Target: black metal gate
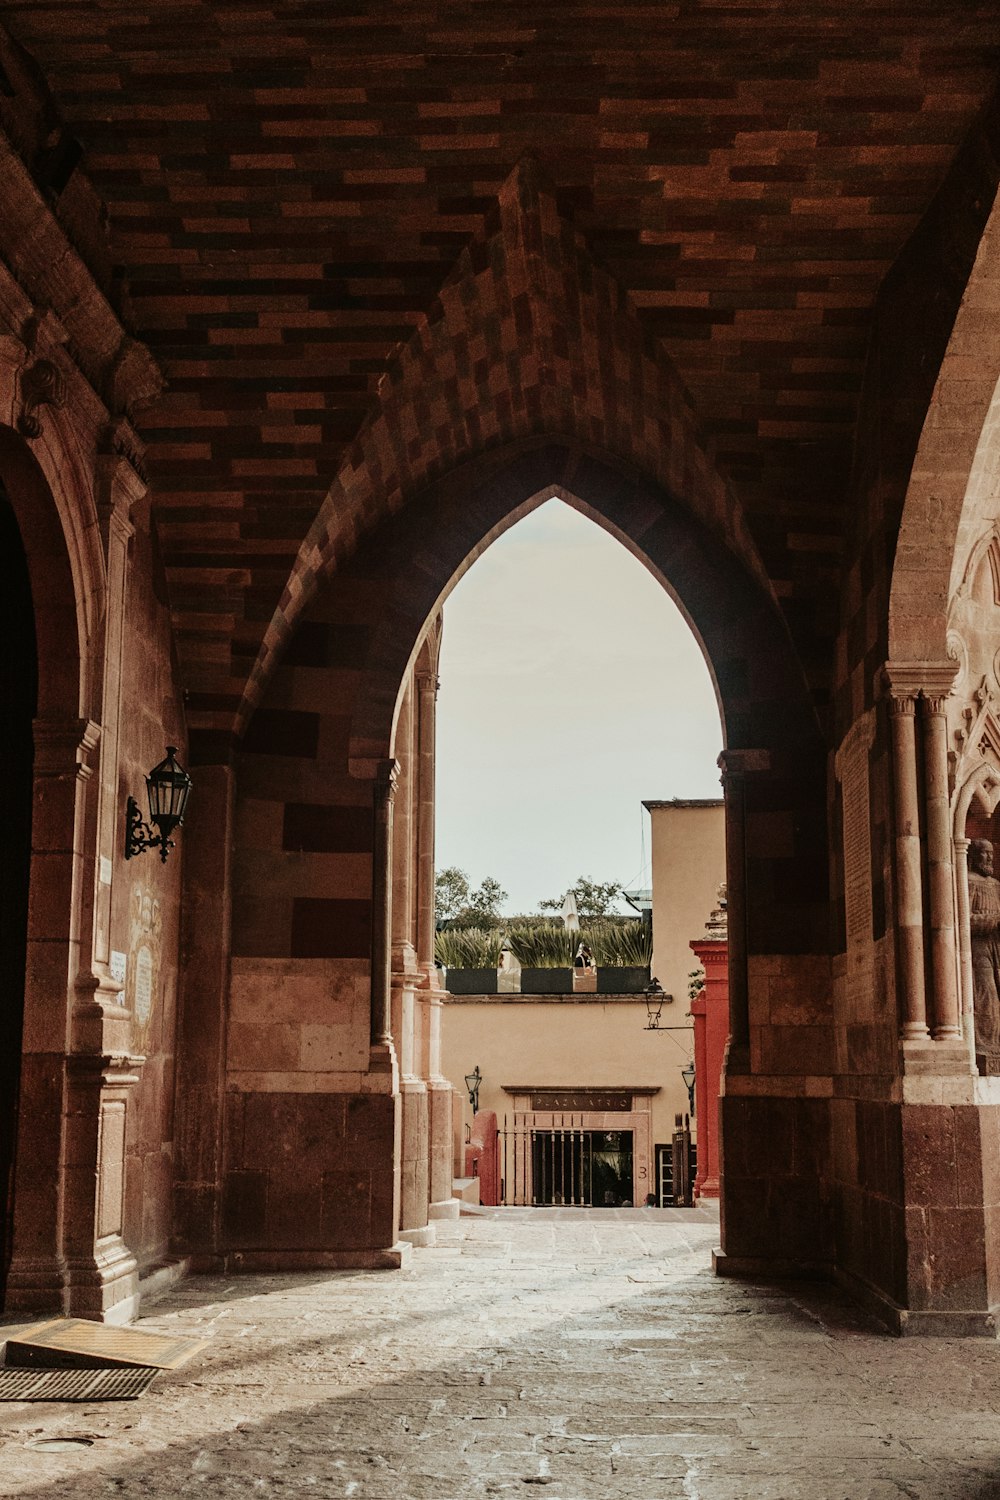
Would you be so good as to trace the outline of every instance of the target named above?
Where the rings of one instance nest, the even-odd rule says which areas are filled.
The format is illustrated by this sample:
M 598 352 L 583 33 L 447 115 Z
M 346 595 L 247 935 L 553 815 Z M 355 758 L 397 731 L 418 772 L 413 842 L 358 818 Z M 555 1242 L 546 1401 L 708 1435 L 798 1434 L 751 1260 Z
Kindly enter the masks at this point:
M 633 1132 L 598 1130 L 585 1126 L 583 1115 L 553 1115 L 553 1124 L 540 1127 L 526 1122 L 523 1116 L 505 1117 L 497 1138 L 500 1202 L 507 1206 L 622 1206 L 633 1203 Z

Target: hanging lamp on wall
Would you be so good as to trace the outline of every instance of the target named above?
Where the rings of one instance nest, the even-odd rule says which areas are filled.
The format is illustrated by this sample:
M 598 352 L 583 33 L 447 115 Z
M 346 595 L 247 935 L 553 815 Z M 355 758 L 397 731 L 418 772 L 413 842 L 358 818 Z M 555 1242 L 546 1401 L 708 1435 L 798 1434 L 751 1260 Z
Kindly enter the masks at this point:
M 150 824 L 144 823 L 137 802 L 130 796 L 126 802 L 125 858 L 129 859 L 151 848 L 159 847 L 161 860 L 165 864 L 169 849 L 175 846 L 170 835 L 182 825 L 192 784 L 191 777 L 175 759 L 177 746 L 167 746 L 167 756 L 145 777 L 149 804 Z M 158 833 L 154 834 L 151 825 L 155 825 Z

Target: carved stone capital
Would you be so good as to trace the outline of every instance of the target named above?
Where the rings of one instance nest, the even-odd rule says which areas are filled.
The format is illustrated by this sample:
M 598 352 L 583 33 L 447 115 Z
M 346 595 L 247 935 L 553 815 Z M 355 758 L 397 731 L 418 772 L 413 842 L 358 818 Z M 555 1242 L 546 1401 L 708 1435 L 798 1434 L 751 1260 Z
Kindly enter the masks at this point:
M 130 1087 L 139 1083 L 142 1068 L 146 1060 L 144 1056 L 123 1052 L 74 1052 L 67 1057 L 67 1073 L 70 1081 L 78 1086 L 104 1089 Z
M 884 663 L 881 674 L 882 694 L 894 704 L 898 700 L 914 700 L 919 697 L 931 700 L 942 700 L 950 694 L 959 666 L 957 660 L 940 661 L 907 662 L 893 661 Z
M 922 714 L 925 718 L 944 714 L 947 700 L 949 693 L 926 693 L 922 695 L 920 701 Z
M 392 757 L 379 761 L 376 771 L 375 780 L 375 795 L 377 804 L 391 804 L 394 799 L 400 777 L 400 762 Z
M 37 777 L 77 776 L 82 780 L 89 780 L 95 770 L 91 762 L 100 740 L 101 728 L 96 722 L 86 719 L 59 719 L 37 718 L 32 725 L 35 750 L 34 771 Z
M 717 761 L 721 774 L 721 780 L 724 786 L 731 781 L 744 778 L 747 774 L 759 774 L 771 770 L 771 756 L 769 751 L 762 749 L 734 748 L 721 751 Z
M 145 446 L 132 424 L 126 417 L 120 417 L 108 425 L 103 436 L 98 464 L 102 476 L 107 475 L 106 490 L 112 489 L 111 480 L 124 491 L 130 506 L 143 497 L 148 489 L 148 475 L 145 462 Z

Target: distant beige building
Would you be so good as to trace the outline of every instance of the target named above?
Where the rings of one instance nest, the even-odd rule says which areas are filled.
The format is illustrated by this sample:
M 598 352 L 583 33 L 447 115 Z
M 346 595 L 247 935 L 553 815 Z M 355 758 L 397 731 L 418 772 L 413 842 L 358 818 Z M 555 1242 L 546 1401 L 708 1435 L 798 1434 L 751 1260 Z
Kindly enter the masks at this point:
M 722 800 L 646 801 L 652 824 L 653 973 L 674 1001 L 663 1005 L 658 1031 L 647 1030 L 647 1006 L 642 996 L 497 994 L 444 996 L 442 1022 L 442 1070 L 462 1100 L 459 1124 L 472 1124 L 463 1078 L 480 1067 L 479 1109 L 496 1113 L 500 1133 L 498 1169 L 506 1202 L 604 1202 L 607 1192 L 618 1201 L 644 1202 L 648 1192 L 662 1198 L 669 1169 L 669 1145 L 676 1115 L 689 1110 L 688 1094 L 681 1071 L 693 1056 L 693 1024 L 688 1013 L 688 975 L 698 964 L 688 944 L 703 933 L 726 873 Z M 618 1165 L 614 1179 L 606 1177 L 612 1160 Z M 456 1166 L 460 1169 L 462 1142 L 459 1135 Z
M 649 1192 L 659 1194 L 675 1116 L 689 1107 L 681 1070 L 692 1056 L 692 1032 L 666 1035 L 646 1030 L 647 1012 L 643 996 L 506 995 L 446 995 L 442 1008 L 442 1070 L 463 1100 L 462 1120 L 472 1123 L 463 1077 L 480 1066 L 479 1109 L 496 1112 L 500 1133 L 501 1171 L 507 1203 L 556 1202 L 602 1204 L 610 1190 L 617 1204 L 627 1201 L 643 1204 Z M 612 1150 L 619 1164 L 617 1181 L 603 1179 Z M 664 1012 L 662 1024 L 686 1024 Z
M 682 1018 L 687 1010 L 688 975 L 697 965 L 688 944 L 703 933 L 707 918 L 717 904 L 718 885 L 726 879 L 724 816 L 723 799 L 645 800 L 651 823 L 653 954 L 652 971 L 666 991 L 674 996 L 673 1015 Z

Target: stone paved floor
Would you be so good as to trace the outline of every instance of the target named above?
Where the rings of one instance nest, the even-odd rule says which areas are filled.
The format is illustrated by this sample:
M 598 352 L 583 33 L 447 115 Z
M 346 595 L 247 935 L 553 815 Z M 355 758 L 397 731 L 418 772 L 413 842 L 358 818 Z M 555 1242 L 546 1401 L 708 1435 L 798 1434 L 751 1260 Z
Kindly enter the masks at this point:
M 893 1340 L 864 1321 L 832 1290 L 807 1287 L 754 1288 L 713 1279 L 708 1260 L 718 1227 L 700 1211 L 504 1210 L 443 1225 L 438 1247 L 419 1251 L 401 1273 L 191 1279 L 150 1310 L 148 1327 L 207 1336 L 212 1347 L 179 1373 L 163 1376 L 139 1402 L 78 1406 L 0 1405 L 0 1494 L 42 1500 L 101 1497 L 354 1497 L 358 1500 L 463 1500 L 544 1493 L 548 1500 L 673 1500 L 982 1500 L 1000 1496 L 1000 1349 L 990 1341 Z M 89 1437 L 92 1445 L 72 1453 L 39 1452 L 31 1442 L 60 1435 Z

